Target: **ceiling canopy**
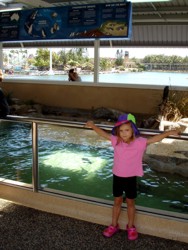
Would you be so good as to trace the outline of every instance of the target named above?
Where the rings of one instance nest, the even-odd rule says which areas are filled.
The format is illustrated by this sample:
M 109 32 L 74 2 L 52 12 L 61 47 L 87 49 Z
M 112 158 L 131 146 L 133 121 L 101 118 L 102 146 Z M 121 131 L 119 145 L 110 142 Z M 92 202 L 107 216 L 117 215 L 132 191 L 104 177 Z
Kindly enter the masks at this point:
M 188 1 L 182 0 L 156 1 L 144 2 L 144 0 L 140 0 L 139 2 L 135 2 L 132 0 L 132 5 L 133 9 L 132 16 L 132 24 L 133 28 L 131 40 L 112 40 L 110 43 L 109 40 L 104 40 L 100 42 L 101 46 L 108 47 L 110 45 L 116 47 L 123 47 L 125 46 L 130 47 L 134 46 L 141 47 L 145 46 L 182 47 L 182 46 L 187 47 L 188 35 Z M 72 5 L 92 4 L 101 3 L 126 2 L 123 0 L 84 0 L 73 0 L 69 1 L 65 0 L 15 0 L 1 0 L 0 5 L 0 11 L 10 10 L 10 8 L 16 8 L 16 7 L 24 9 L 51 7 L 53 7 Z M 84 46 L 93 47 L 94 41 L 90 40 L 56 40 L 58 41 L 50 40 L 49 41 L 11 42 L 3 42 L 3 47 L 53 47 L 66 46 L 64 47 Z

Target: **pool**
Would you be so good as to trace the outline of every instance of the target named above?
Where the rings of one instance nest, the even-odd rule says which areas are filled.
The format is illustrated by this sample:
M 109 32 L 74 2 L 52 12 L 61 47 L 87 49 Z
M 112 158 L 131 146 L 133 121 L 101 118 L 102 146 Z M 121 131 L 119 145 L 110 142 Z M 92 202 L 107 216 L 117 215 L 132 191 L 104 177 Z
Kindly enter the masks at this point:
M 68 128 L 60 126 L 48 125 L 43 124 L 38 126 L 39 131 L 38 152 L 39 174 L 39 189 L 45 190 L 47 188 L 59 191 L 63 191 L 86 196 L 108 200 L 113 200 L 112 191 L 112 178 L 113 150 L 110 145 L 110 142 L 105 141 L 90 130 L 74 128 Z M 157 172 L 144 163 L 144 177 L 138 179 L 138 196 L 136 202 L 137 205 L 146 207 L 187 214 L 188 212 L 188 182 L 187 178 L 176 174 Z M 0 141 L 2 146 L 0 153 L 0 178 L 8 179 L 30 184 L 32 183 L 32 150 L 31 125 L 27 124 L 11 122 L 0 122 Z

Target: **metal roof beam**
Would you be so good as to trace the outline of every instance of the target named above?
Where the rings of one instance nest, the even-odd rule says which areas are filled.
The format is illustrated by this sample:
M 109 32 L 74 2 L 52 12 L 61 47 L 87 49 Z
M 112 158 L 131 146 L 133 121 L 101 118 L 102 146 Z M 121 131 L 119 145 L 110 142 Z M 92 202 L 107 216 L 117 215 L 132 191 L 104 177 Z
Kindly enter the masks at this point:
M 180 13 L 187 13 L 188 11 L 188 6 L 177 6 L 175 7 L 157 7 L 157 11 L 164 14 L 167 13 L 175 13 L 173 14 Z M 151 7 L 133 7 L 133 15 L 142 15 L 150 13 L 155 13 L 156 11 Z
M 150 24 L 154 22 L 163 23 L 168 23 L 166 22 L 175 23 L 181 22 L 184 23 L 188 23 L 188 13 L 186 14 L 181 14 L 174 16 L 173 14 L 163 15 L 160 17 L 157 15 L 151 15 L 139 16 L 135 16 L 133 20 L 133 24 L 138 23 L 145 23 Z

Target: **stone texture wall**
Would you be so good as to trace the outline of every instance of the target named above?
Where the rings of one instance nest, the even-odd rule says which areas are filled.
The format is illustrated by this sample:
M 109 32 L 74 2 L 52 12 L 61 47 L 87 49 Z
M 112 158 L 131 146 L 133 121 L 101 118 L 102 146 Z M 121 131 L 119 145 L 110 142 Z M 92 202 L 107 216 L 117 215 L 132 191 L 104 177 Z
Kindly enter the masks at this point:
M 56 84 L 26 83 L 10 82 L 6 81 L 5 83 L 1 84 L 3 89 L 5 89 L 7 93 L 11 93 L 12 96 L 20 99 L 24 101 L 29 100 L 45 105 L 51 106 L 71 108 L 90 109 L 95 109 L 101 107 L 110 108 L 120 110 L 124 112 L 129 112 L 141 114 L 149 114 L 151 115 L 156 113 L 162 97 L 163 93 L 163 89 L 151 89 L 120 87 L 107 87 L 99 86 L 79 85 L 61 85 Z

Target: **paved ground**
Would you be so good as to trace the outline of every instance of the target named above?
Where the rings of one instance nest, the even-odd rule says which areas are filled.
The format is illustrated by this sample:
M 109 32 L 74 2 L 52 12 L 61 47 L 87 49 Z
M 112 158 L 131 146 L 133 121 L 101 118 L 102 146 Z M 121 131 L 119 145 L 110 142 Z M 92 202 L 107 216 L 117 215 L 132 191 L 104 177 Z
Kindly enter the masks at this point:
M 188 250 L 188 244 L 180 242 L 158 238 L 156 237 L 139 234 L 139 239 L 132 241 L 127 240 L 126 234 L 123 230 L 118 233 L 112 238 L 108 239 L 103 237 L 101 233 L 103 231 L 104 227 L 100 225 L 82 221 L 62 216 L 44 212 L 22 206 L 0 199 L 0 250 L 78 250 L 115 250 L 128 249 L 135 250 L 133 249 L 144 250 Z

